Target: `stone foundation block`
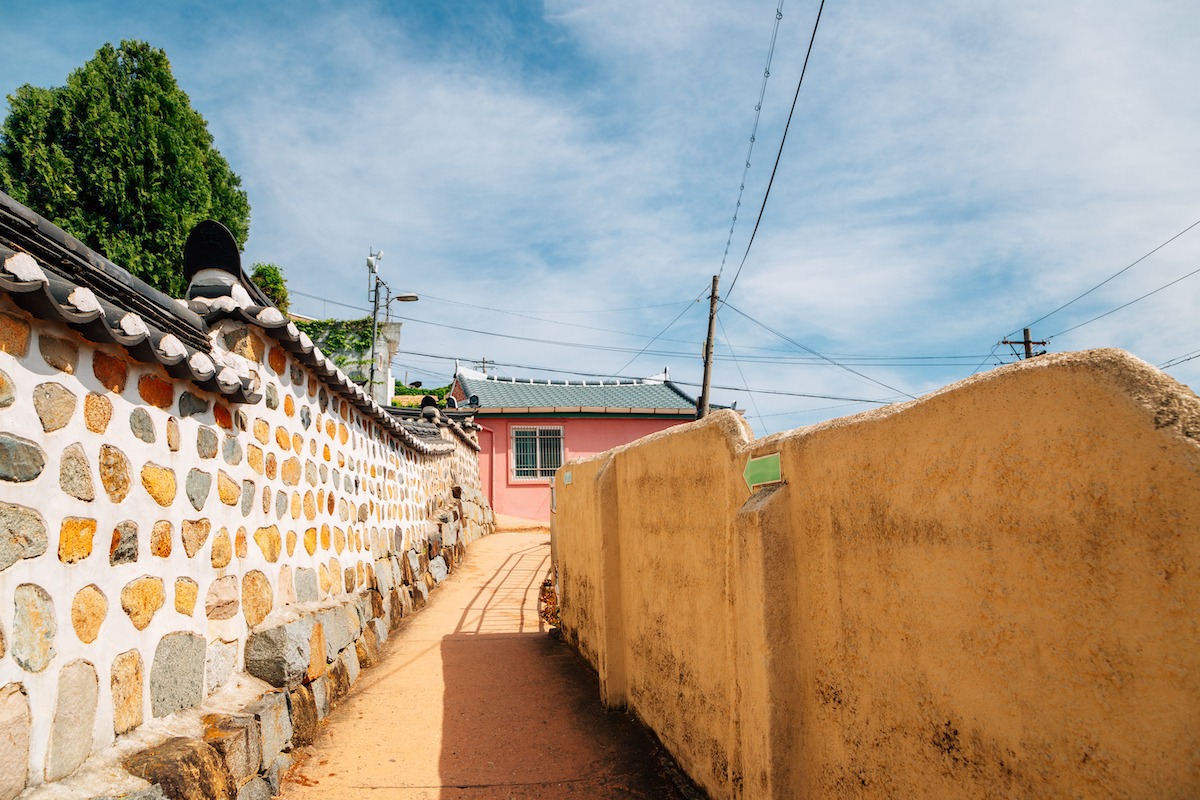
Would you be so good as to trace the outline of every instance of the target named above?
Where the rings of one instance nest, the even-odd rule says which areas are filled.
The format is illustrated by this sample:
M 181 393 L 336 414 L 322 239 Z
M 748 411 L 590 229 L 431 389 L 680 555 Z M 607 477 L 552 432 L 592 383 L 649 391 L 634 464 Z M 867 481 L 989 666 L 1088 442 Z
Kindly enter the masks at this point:
M 263 778 L 256 776 L 241 786 L 236 796 L 236 800 L 270 800 L 273 793 L 272 789 L 268 781 Z
M 293 731 L 288 705 L 287 695 L 282 692 L 270 692 L 254 703 L 246 707 L 245 712 L 254 715 L 260 728 L 262 768 L 267 769 L 282 751 L 290 748 Z
M 359 676 L 360 666 L 356 647 L 347 647 L 342 653 L 340 659 L 345 666 L 348 684 L 348 687 L 352 687 L 356 682 Z
M 272 763 L 266 771 L 265 778 L 270 788 L 271 794 L 277 794 L 280 789 L 283 777 L 294 761 L 289 754 L 280 754 Z
M 174 800 L 235 800 L 235 787 L 224 761 L 214 748 L 200 740 L 182 737 L 175 737 L 158 746 L 134 754 L 124 760 L 123 765 L 128 772 L 151 783 L 161 785 L 164 795 Z
M 10 683 L 0 688 L 0 800 L 12 800 L 25 789 L 29 755 L 32 720 L 28 698 L 22 685 L 17 683 Z
M 179 710 L 197 705 L 202 702 L 206 654 L 206 642 L 203 636 L 185 632 L 169 633 L 159 641 L 151 667 L 150 686 L 152 714 L 156 717 L 166 716 Z
M 355 644 L 355 650 L 359 664 L 363 668 L 369 668 L 378 663 L 380 655 L 380 644 L 373 624 L 367 624 Z M 371 620 L 372 623 L 378 620 Z
M 318 679 L 313 680 L 309 685 L 313 697 L 318 720 L 323 719 L 328 716 L 330 708 L 329 697 L 329 682 L 327 677 L 323 676 Z
M 329 708 L 335 708 L 350 691 L 350 683 L 345 662 L 340 657 L 331 664 L 327 675 L 328 683 L 328 696 Z
M 257 720 L 252 716 L 239 716 L 217 715 L 212 718 L 206 718 L 206 722 L 210 722 L 204 733 L 204 741 L 215 749 L 221 756 L 235 784 L 240 784 L 249 778 L 258 774 L 262 763 L 261 736 Z
M 293 747 L 311 743 L 316 736 L 319 719 L 315 700 L 312 691 L 309 687 L 302 685 L 292 690 L 289 694 L 289 701 L 293 729 L 292 740 Z
M 339 653 L 353 642 L 357 635 L 357 612 L 352 609 L 348 612 L 355 615 L 355 623 L 352 627 L 346 607 L 340 606 L 321 611 L 317 616 L 317 620 L 322 624 L 326 645 L 326 660 L 331 663 L 337 658 Z
M 311 657 L 310 643 L 313 636 L 314 621 L 310 618 L 302 618 L 296 621 L 254 632 L 248 638 L 245 649 L 245 669 L 252 675 L 277 687 L 285 687 L 297 685 L 306 677 L 309 670 Z

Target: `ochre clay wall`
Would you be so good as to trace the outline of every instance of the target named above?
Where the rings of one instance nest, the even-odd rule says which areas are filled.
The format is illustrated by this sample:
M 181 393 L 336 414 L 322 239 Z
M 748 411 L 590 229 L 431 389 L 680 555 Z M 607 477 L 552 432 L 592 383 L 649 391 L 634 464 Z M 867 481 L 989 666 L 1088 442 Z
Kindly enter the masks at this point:
M 466 543 L 490 529 L 490 514 L 479 490 L 477 453 L 446 429 L 435 443 L 445 451 L 421 454 L 324 385 L 313 372 L 255 327 L 226 322 L 213 332 L 214 358 L 258 373 L 263 399 L 238 406 L 131 357 L 122 347 L 93 344 L 64 325 L 40 321 L 0 296 L 0 798 L 8 800 L 29 786 L 66 778 L 91 755 L 150 722 L 196 706 L 225 687 L 253 676 L 270 692 L 249 712 L 218 719 L 202 733 L 226 762 L 207 771 L 240 792 L 248 781 L 278 781 L 282 751 L 303 740 L 374 655 L 389 629 L 445 576 Z
M 1200 791 L 1200 513 L 1200 398 L 1154 369 L 1116 350 L 1040 357 L 953 385 L 915 402 L 753 441 L 741 421 L 725 413 L 559 470 L 554 531 L 564 632 L 599 669 L 607 703 L 626 703 L 656 731 L 684 768 L 715 797 L 1188 797 Z M 748 456 L 774 452 L 780 453 L 784 483 L 750 492 L 740 480 Z

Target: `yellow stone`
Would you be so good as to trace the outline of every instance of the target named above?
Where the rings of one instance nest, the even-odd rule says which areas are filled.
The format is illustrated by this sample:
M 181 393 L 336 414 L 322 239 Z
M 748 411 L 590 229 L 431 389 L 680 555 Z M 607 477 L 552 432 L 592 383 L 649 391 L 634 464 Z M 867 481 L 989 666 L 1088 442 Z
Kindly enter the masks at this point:
M 112 417 L 113 407 L 110 399 L 95 393 L 90 393 L 85 396 L 84 409 L 85 424 L 90 432 L 103 434 Z
M 175 611 L 190 617 L 194 611 L 198 595 L 198 583 L 190 578 L 182 577 L 175 580 Z
M 290 505 L 290 513 L 293 520 L 299 519 L 301 514 L 301 498 L 298 492 L 293 492 L 291 496 Z
M 253 570 L 245 574 L 242 580 L 242 595 L 241 600 L 242 610 L 249 626 L 254 627 L 263 621 L 273 608 L 273 593 L 268 579 L 265 574 L 257 570 Z
M 241 488 L 239 484 L 222 470 L 218 470 L 218 495 L 222 503 L 226 505 L 233 506 L 239 503 L 241 495 Z
M 286 550 L 289 557 L 293 555 L 297 544 L 297 536 L 295 530 L 289 530 L 286 535 Z
M 213 541 L 210 558 L 213 569 L 220 569 L 225 567 L 232 561 L 232 546 L 229 534 L 226 528 L 221 528 Z
M 148 626 L 155 613 L 165 604 L 165 594 L 163 582 L 159 577 L 144 576 L 132 581 L 123 588 L 121 594 L 121 603 L 136 629 L 143 630 Z
M 322 595 L 328 595 L 331 590 L 331 584 L 329 572 L 327 565 L 323 563 L 319 565 L 319 579 Z
M 193 558 L 206 541 L 211 531 L 211 521 L 205 518 L 194 520 L 184 520 L 182 524 L 182 541 L 188 558 Z
M 96 520 L 88 518 L 66 517 L 61 524 L 58 551 L 59 560 L 64 563 L 74 563 L 82 560 L 91 554 L 93 547 L 93 540 L 97 527 Z
M 284 484 L 291 486 L 295 486 L 299 484 L 301 475 L 301 465 L 298 458 L 292 457 L 283 462 L 280 473 L 280 477 Z
M 333 534 L 334 538 L 333 542 L 335 552 L 340 555 L 346 547 L 346 539 L 345 532 L 339 527 L 335 526 L 333 529 Z
M 246 558 L 248 551 L 248 533 L 246 527 L 240 527 L 236 533 L 235 542 L 235 553 L 238 558 Z
M 154 523 L 151 533 L 151 543 L 150 548 L 153 555 L 161 557 L 168 557 L 172 550 L 172 526 L 170 522 L 166 520 L 159 520 Z
M 289 432 L 282 426 L 278 426 L 275 431 L 275 435 L 276 443 L 280 449 L 286 451 L 291 449 L 291 438 Z
M 270 479 L 275 479 L 277 474 L 277 460 L 275 454 L 270 452 L 266 454 L 265 467 L 266 476 Z
M 258 441 L 263 444 L 267 444 L 270 437 L 270 425 L 264 420 L 260 418 L 254 421 L 253 426 L 253 434 Z
M 314 555 L 316 550 L 317 544 L 318 530 L 314 527 L 305 530 L 304 537 L 304 545 L 305 549 L 310 556 Z
M 303 437 L 298 433 L 294 433 L 292 437 L 292 450 L 298 455 L 303 455 Z
M 315 520 L 316 514 L 316 500 L 312 491 L 307 491 L 304 496 L 303 501 L 303 509 L 305 518 L 309 520 Z
M 349 430 L 344 424 L 338 423 L 339 440 L 343 445 L 347 444 L 349 436 Z
M 72 623 L 77 636 L 85 644 L 93 642 L 97 638 L 101 625 L 107 614 L 107 600 L 104 594 L 95 584 L 90 584 L 77 592 L 72 602 L 71 613 Z
M 153 499 L 161 506 L 165 507 L 170 506 L 175 497 L 177 489 L 175 474 L 172 469 L 148 462 L 141 470 L 141 483 Z
M 327 550 L 331 547 L 331 530 L 329 524 L 323 524 L 320 533 L 320 540 L 321 548 Z
M 268 562 L 273 563 L 277 561 L 281 551 L 281 533 L 276 525 L 258 528 L 254 534 L 254 539 Z
M 315 680 L 325 674 L 327 668 L 326 655 L 326 644 L 323 629 L 323 623 L 315 622 L 313 626 L 313 632 L 310 638 L 310 661 L 306 676 L 311 680 Z
M 248 444 L 246 452 L 247 456 L 247 463 L 256 474 L 261 475 L 264 473 L 264 453 L 262 449 L 257 446 L 252 444 Z

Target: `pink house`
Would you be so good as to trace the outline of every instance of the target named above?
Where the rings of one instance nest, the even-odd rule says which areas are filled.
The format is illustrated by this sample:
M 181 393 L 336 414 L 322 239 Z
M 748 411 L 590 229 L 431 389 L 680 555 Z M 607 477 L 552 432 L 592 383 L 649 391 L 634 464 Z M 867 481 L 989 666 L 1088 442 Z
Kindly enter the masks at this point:
M 550 485 L 555 471 L 565 460 L 596 454 L 647 435 L 695 419 L 697 402 L 669 380 L 667 375 L 640 380 L 551 381 L 494 377 L 459 367 L 450 394 L 464 410 L 474 411 L 474 421 L 480 426 L 480 478 L 483 489 L 496 513 L 549 522 L 551 511 Z

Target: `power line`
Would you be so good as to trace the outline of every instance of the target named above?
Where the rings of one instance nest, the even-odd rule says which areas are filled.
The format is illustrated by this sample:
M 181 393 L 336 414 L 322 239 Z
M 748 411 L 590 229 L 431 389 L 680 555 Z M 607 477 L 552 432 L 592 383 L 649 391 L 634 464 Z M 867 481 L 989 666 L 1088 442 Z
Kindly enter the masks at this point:
M 1023 327 L 1030 328 L 1071 305 L 1122 274 L 1146 259 L 1185 234 L 1200 224 L 1200 220 L 1197 220 L 1147 253 L 1107 278 L 1071 300 Z M 1005 338 L 1015 335 L 1020 329 L 1008 333 Z
M 627 368 L 635 361 L 660 337 L 664 334 L 679 321 L 695 302 L 698 301 L 707 289 L 707 287 L 699 293 L 689 306 L 684 308 L 677 317 L 673 320 L 640 351 L 615 372 L 620 372 Z
M 755 412 L 759 417 L 761 423 L 761 416 L 757 406 L 756 395 L 750 390 L 740 363 L 734 355 L 734 360 L 740 377 L 749 395 L 751 404 Z M 721 329 L 721 333 L 728 346 L 728 336 L 723 324 L 718 314 L 716 319 Z M 765 423 L 763 423 L 764 436 L 767 432 Z M 730 346 L 731 354 L 733 350 Z
M 778 169 L 787 135 L 794 113 L 800 91 L 814 44 L 816 34 L 825 0 L 821 1 L 814 24 L 807 51 L 789 115 L 783 133 L 775 162 L 754 227 L 745 252 L 733 279 L 726 291 L 726 301 L 732 292 L 745 264 L 764 213 L 766 204 Z
M 1195 350 L 1188 353 L 1172 358 L 1157 367 L 1160 369 L 1166 369 L 1194 359 L 1200 357 L 1200 350 Z
M 1151 296 L 1192 276 L 1200 272 L 1200 267 L 1191 272 L 1143 295 L 1119 306 L 1049 337 L 1050 340 L 1084 326 L 1125 308 L 1141 300 Z

